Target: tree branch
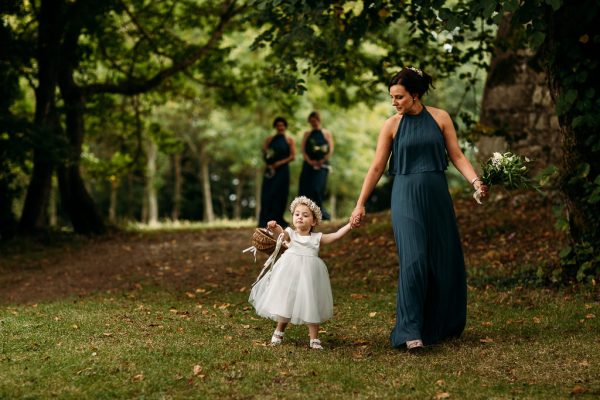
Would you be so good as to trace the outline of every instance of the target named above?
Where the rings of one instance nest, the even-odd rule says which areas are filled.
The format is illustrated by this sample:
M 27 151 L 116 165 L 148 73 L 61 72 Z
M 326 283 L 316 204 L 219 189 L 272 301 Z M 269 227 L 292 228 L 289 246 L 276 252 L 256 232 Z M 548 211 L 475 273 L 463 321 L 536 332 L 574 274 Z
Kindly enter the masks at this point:
M 219 21 L 207 42 L 187 57 L 165 69 L 162 70 L 146 80 L 132 79 L 127 80 L 120 83 L 100 83 L 87 85 L 82 87 L 83 93 L 87 95 L 91 95 L 101 93 L 108 93 L 128 95 L 133 95 L 146 92 L 154 88 L 168 78 L 184 70 L 206 56 L 218 43 L 224 34 L 226 28 L 235 15 L 239 14 L 246 7 L 234 8 L 235 0 L 224 5 L 224 11 L 220 16 Z

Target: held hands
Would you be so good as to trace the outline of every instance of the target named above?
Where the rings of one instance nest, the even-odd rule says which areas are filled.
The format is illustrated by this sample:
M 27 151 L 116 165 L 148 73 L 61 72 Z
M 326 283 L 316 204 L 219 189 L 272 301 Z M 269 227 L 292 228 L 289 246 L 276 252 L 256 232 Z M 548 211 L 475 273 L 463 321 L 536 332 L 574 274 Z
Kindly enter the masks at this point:
M 352 228 L 355 228 L 360 226 L 362 220 L 366 214 L 365 207 L 363 206 L 357 206 L 353 211 L 351 216 L 349 219 L 349 224 L 350 222 Z

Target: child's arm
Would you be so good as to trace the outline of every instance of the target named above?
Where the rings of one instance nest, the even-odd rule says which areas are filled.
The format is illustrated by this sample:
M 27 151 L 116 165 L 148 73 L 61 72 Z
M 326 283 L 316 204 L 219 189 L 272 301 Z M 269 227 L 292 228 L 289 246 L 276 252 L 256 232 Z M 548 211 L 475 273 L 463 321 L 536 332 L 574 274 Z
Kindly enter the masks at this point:
M 336 232 L 327 234 L 323 234 L 320 241 L 321 244 L 328 244 L 333 242 L 341 238 L 342 237 L 352 229 L 352 227 L 350 223 L 348 223 L 342 227 Z
M 290 239 L 289 234 L 286 232 L 284 230 L 280 225 L 275 222 L 277 221 L 272 220 L 267 223 L 267 228 L 273 232 L 274 233 L 274 237 L 276 240 L 278 236 L 282 233 L 284 233 L 284 240 L 289 241 Z

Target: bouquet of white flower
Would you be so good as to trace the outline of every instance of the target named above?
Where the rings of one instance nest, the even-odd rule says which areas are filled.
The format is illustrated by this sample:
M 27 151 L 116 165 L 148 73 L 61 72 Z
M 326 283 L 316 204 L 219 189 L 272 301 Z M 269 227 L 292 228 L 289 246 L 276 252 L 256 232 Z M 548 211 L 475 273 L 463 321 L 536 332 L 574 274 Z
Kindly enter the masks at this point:
M 523 188 L 535 188 L 531 180 L 528 176 L 528 169 L 526 164 L 530 162 L 529 158 L 520 156 L 509 152 L 502 154 L 496 151 L 492 157 L 485 162 L 482 166 L 482 175 L 481 179 L 484 184 L 489 187 L 496 185 L 502 185 L 508 190 Z M 473 196 L 478 203 L 481 204 L 481 193 L 478 189 Z

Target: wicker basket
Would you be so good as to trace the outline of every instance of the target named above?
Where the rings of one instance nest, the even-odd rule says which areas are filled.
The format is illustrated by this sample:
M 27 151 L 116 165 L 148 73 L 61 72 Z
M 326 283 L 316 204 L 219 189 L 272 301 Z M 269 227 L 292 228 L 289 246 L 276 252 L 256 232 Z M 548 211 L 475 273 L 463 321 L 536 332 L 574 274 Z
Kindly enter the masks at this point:
M 277 240 L 275 233 L 265 228 L 256 228 L 252 236 L 252 245 L 255 246 L 257 250 L 265 253 L 270 254 L 274 251 L 276 246 Z M 286 250 L 286 246 L 282 245 L 280 252 L 282 253 Z

